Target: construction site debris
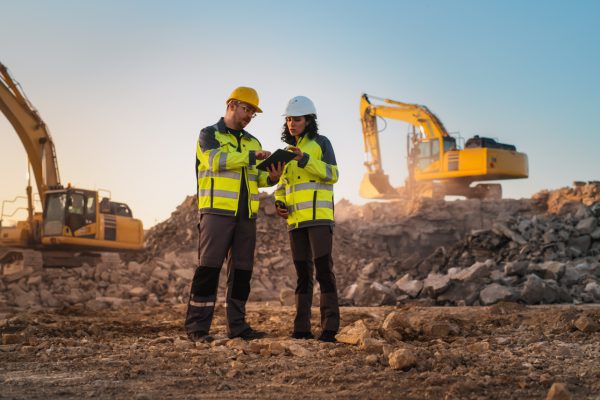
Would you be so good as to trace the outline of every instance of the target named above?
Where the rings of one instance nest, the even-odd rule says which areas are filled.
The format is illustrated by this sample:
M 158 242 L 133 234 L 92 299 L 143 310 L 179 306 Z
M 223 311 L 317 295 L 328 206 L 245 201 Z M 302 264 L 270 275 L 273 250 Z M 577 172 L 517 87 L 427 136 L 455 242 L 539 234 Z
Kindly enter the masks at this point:
M 600 183 L 595 182 L 536 195 L 531 199 L 493 201 L 471 200 L 454 201 L 424 200 L 407 210 L 400 202 L 374 203 L 358 206 L 343 200 L 336 204 L 337 221 L 334 238 L 334 267 L 343 304 L 365 306 L 393 305 L 414 302 L 425 305 L 486 305 L 507 301 L 531 304 L 600 302 L 600 200 Z M 29 268 L 22 259 L 3 266 L 0 281 L 0 307 L 39 308 L 83 305 L 94 310 L 113 309 L 135 304 L 186 303 L 197 260 L 197 214 L 194 196 L 188 196 L 169 218 L 148 231 L 145 251 L 134 256 L 104 255 L 96 265 L 84 264 L 76 268 Z M 250 301 L 266 301 L 292 305 L 295 285 L 295 270 L 291 259 L 286 222 L 275 215 L 272 196 L 262 193 L 257 224 L 257 243 Z M 223 297 L 226 278 L 221 276 L 219 294 Z M 316 286 L 314 304 L 318 304 L 318 285 Z

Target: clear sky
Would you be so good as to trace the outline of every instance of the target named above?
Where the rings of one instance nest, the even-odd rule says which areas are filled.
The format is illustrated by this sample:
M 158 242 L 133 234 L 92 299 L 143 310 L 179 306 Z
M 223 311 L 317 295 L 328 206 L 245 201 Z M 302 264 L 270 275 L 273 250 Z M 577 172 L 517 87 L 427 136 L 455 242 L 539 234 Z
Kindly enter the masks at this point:
M 186 195 L 195 193 L 194 159 L 196 138 L 201 128 L 214 123 L 224 114 L 226 97 L 238 84 L 257 88 L 263 111 L 247 128 L 270 150 L 283 146 L 279 139 L 286 101 L 297 94 L 310 97 L 316 105 L 321 132 L 330 138 L 336 152 L 341 178 L 335 189 L 336 197 L 362 203 L 358 193 L 364 158 L 358 106 L 361 93 L 426 105 L 441 118 L 447 129 L 467 138 L 477 134 L 513 144 L 529 155 L 530 178 L 503 182 L 505 197 L 528 197 L 541 189 L 568 186 L 575 180 L 600 180 L 600 132 L 596 120 L 600 107 L 600 1 L 505 0 L 371 1 L 160 1 L 0 0 L 0 61 L 6 65 L 48 125 L 55 141 L 62 182 L 90 189 L 109 189 L 114 200 L 128 203 L 147 228 L 167 218 Z M 26 163 L 23 147 L 8 121 L 0 115 L 0 200 L 24 194 Z M 384 168 L 396 186 L 406 178 L 405 141 L 408 125 L 392 121 L 381 135 Z

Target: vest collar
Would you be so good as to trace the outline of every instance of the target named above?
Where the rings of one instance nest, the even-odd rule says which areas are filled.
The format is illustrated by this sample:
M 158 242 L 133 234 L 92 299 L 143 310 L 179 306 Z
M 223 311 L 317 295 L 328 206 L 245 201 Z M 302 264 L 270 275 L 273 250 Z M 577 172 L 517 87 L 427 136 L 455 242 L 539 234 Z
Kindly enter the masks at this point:
M 217 123 L 217 128 L 219 132 L 227 133 L 228 131 L 228 129 L 224 121 L 224 119 L 222 116 L 219 121 Z M 242 130 L 242 136 L 249 138 L 252 136 L 248 133 L 248 132 L 243 129 Z

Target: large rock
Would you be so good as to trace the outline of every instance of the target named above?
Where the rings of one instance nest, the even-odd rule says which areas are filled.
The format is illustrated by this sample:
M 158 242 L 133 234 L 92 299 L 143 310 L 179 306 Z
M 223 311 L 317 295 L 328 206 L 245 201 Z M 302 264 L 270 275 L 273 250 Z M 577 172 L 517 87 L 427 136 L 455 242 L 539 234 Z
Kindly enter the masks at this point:
M 458 280 L 466 282 L 471 282 L 481 280 L 489 277 L 491 272 L 491 268 L 494 264 L 492 260 L 488 260 L 485 262 L 476 262 L 471 266 L 455 274 L 452 279 Z
M 417 357 L 415 353 L 412 349 L 406 348 L 400 348 L 390 353 L 388 358 L 388 362 L 391 368 L 397 370 L 406 370 L 417 365 Z
M 336 340 L 341 343 L 345 343 L 355 345 L 359 344 L 363 340 L 371 337 L 370 331 L 363 320 L 358 320 L 351 325 L 344 327 L 336 336 Z
M 411 278 L 409 274 L 405 274 L 402 278 L 395 282 L 395 285 L 401 292 L 406 294 L 412 298 L 416 298 L 419 294 L 423 288 L 423 282 L 419 280 L 415 280 Z
M 427 277 L 424 282 L 423 289 L 422 293 L 426 296 L 434 297 L 442 293 L 449 287 L 450 281 L 450 277 L 445 274 L 440 274 L 431 272 Z
M 544 279 L 552 279 L 558 281 L 562 276 L 564 272 L 565 268 L 565 264 L 560 262 L 554 261 L 550 261 L 540 264 L 529 264 L 529 271 L 535 273 Z
M 511 301 L 514 295 L 512 290 L 505 286 L 495 283 L 493 283 L 485 287 L 480 293 L 480 297 L 482 305 L 489 305 L 494 304 L 501 301 Z

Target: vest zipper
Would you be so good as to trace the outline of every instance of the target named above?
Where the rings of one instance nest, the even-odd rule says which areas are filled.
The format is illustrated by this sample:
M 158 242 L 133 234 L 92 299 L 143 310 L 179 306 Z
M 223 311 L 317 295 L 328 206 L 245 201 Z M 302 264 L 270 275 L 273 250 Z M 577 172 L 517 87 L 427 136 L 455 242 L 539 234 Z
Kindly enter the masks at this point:
M 313 201 L 313 220 L 316 220 L 316 213 L 317 195 L 317 191 L 314 192 Z
M 214 203 L 213 199 L 214 191 L 214 178 L 211 177 L 210 196 L 210 207 L 212 210 Z

